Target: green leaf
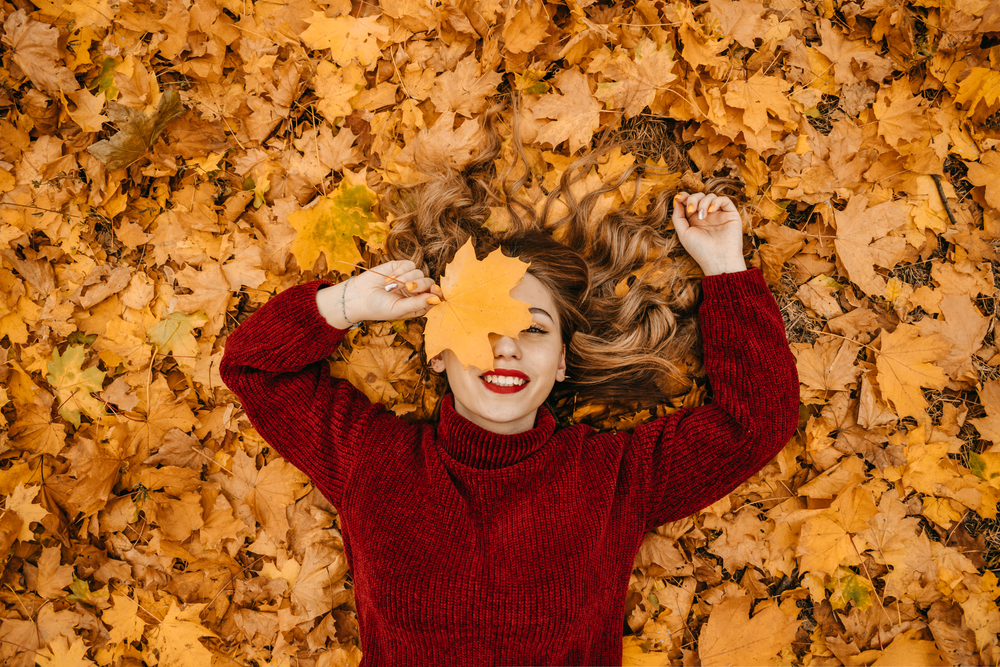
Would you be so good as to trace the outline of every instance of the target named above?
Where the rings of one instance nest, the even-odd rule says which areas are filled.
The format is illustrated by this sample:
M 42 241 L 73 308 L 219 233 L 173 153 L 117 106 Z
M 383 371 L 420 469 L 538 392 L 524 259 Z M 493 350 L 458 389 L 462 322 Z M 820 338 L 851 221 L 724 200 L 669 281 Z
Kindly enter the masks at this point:
M 349 272 L 347 265 L 359 264 L 363 260 L 353 237 L 357 236 L 367 240 L 371 225 L 379 221 L 371 210 L 377 201 L 377 195 L 365 185 L 349 185 L 346 181 L 342 181 L 333 194 L 316 199 L 307 207 L 289 214 L 288 223 L 298 231 L 290 249 L 303 271 L 312 269 L 321 252 L 325 253 L 328 267 L 343 272 Z
M 91 392 L 98 392 L 102 390 L 105 373 L 93 366 L 83 371 L 82 364 L 85 358 L 85 348 L 81 345 L 70 345 L 61 356 L 58 349 L 54 349 L 52 360 L 47 363 L 48 372 L 47 380 L 56 390 L 60 405 L 59 414 L 78 428 L 80 424 L 81 411 L 95 419 L 104 414 L 104 404 L 91 396 Z
M 192 365 L 198 353 L 198 345 L 192 330 L 208 323 L 209 319 L 202 309 L 192 314 L 185 314 L 177 312 L 172 313 L 169 317 L 147 330 L 147 336 L 160 353 L 168 354 L 185 359 Z
M 73 577 L 73 582 L 70 587 L 70 594 L 65 597 L 69 602 L 80 602 L 95 606 L 108 601 L 109 597 L 109 588 L 106 587 L 97 591 L 91 591 L 89 588 L 89 583 L 85 580 L 78 579 L 74 572 Z
M 987 480 L 986 471 L 987 467 L 986 462 L 980 455 L 975 452 L 969 452 L 969 467 L 973 474 L 982 479 Z
M 114 74 L 115 70 L 120 63 L 117 59 L 106 57 L 101 64 L 101 70 L 89 86 L 91 89 L 95 89 L 104 94 L 106 99 L 111 101 L 118 97 L 119 92 L 114 81 Z
M 152 117 L 142 112 L 111 101 L 107 103 L 105 112 L 118 127 L 119 131 L 110 139 L 97 142 L 88 148 L 88 152 L 104 163 L 109 170 L 115 170 L 126 167 L 144 155 L 154 144 L 168 124 L 181 116 L 184 112 L 178 93 L 172 89 L 164 92 Z
M 872 604 L 871 596 L 873 592 L 873 588 L 867 578 L 860 576 L 849 568 L 840 566 L 826 587 L 831 590 L 830 602 L 832 607 L 839 610 L 845 608 L 848 603 L 852 603 L 861 611 L 867 610 Z

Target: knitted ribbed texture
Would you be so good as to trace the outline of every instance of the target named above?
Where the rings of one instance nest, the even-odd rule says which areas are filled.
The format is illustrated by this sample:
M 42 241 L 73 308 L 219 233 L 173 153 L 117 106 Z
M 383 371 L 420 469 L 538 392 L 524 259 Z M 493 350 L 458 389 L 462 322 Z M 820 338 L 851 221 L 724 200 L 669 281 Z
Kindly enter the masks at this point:
M 583 424 L 556 431 L 552 416 L 541 407 L 533 430 L 512 436 L 487 432 L 456 414 L 450 396 L 444 398 L 439 425 L 412 425 L 371 404 L 348 383 L 331 377 L 324 359 L 339 346 L 343 332 L 329 326 L 316 310 L 315 290 L 330 283 L 315 281 L 287 289 L 264 305 L 229 337 L 221 366 L 222 380 L 239 396 L 253 426 L 276 451 L 306 473 L 339 511 L 346 556 L 353 573 L 364 667 L 424 665 L 429 667 L 497 665 L 621 665 L 625 598 L 634 559 L 646 531 L 699 510 L 727 494 L 766 464 L 789 440 L 798 422 L 798 378 L 780 313 L 759 269 L 704 278 L 700 314 L 707 372 L 714 395 L 711 405 L 684 409 L 636 428 L 633 434 L 598 434 Z

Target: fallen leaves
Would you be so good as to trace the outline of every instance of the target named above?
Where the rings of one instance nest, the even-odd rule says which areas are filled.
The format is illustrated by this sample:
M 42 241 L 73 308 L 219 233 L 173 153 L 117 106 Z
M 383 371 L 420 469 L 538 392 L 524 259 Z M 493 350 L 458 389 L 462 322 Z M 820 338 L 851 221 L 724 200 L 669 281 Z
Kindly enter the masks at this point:
M 95 419 L 100 417 L 104 411 L 101 403 L 90 394 L 99 391 L 103 388 L 104 373 L 93 366 L 83 369 L 85 351 L 83 345 L 74 345 L 67 348 L 62 356 L 56 349 L 47 365 L 49 373 L 46 377 L 51 386 L 55 389 L 61 402 L 60 415 L 75 426 L 79 428 L 81 412 L 85 413 Z
M 104 163 L 110 171 L 127 167 L 149 151 L 169 123 L 181 116 L 185 112 L 178 94 L 174 90 L 167 90 L 161 96 L 155 111 L 150 115 L 112 101 L 107 104 L 106 109 L 108 116 L 119 127 L 119 131 L 110 139 L 99 141 L 88 148 L 89 152 Z
M 75 91 L 79 86 L 72 72 L 60 62 L 63 56 L 59 48 L 59 30 L 49 25 L 29 18 L 22 8 L 9 15 L 4 23 L 4 34 L 1 41 L 11 50 L 11 59 L 32 82 L 43 91 L 52 95 Z
M 480 115 L 510 87 L 519 91 L 532 199 L 552 190 L 574 158 L 607 128 L 643 139 L 633 154 L 617 152 L 576 184 L 576 197 L 633 164 L 646 172 L 636 211 L 646 210 L 650 189 L 697 188 L 716 179 L 744 184 L 748 262 L 761 268 L 780 304 L 801 379 L 801 429 L 767 469 L 709 509 L 648 534 L 636 557 L 627 600 L 623 664 L 763 663 L 814 664 L 995 664 L 1000 661 L 996 515 L 1000 489 L 1000 352 L 994 339 L 1000 205 L 1000 83 L 995 42 L 1000 16 L 996 3 L 764 3 L 753 0 L 663 3 L 427 2 L 216 4 L 209 2 L 129 3 L 40 1 L 1 14 L 5 84 L 0 100 L 0 552 L 4 553 L 0 653 L 4 665 L 245 663 L 356 666 L 362 655 L 336 512 L 260 440 L 217 375 L 226 334 L 272 294 L 313 277 L 336 278 L 377 259 L 386 226 L 372 211 L 388 182 L 419 183 L 430 164 L 465 168 L 481 148 Z M 330 370 L 408 420 L 433 416 L 443 385 L 419 363 L 421 348 L 465 346 L 453 335 L 412 321 L 369 323 L 349 333 Z M 575 405 L 566 412 L 605 429 L 624 428 L 710 399 L 702 378 L 661 406 Z M 631 181 L 594 202 L 592 221 L 632 197 Z M 462 298 L 456 295 L 436 310 L 460 327 Z M 506 138 L 496 174 L 514 163 Z M 496 327 L 478 322 L 480 340 Z
M 750 618 L 752 600 L 749 595 L 726 600 L 715 606 L 700 635 L 698 652 L 702 665 L 709 667 L 729 665 L 752 665 L 769 664 L 783 649 L 787 651 L 795 636 L 799 625 L 794 616 L 783 611 L 779 605 L 773 603 Z
M 363 261 L 354 240 L 355 235 L 364 239 L 369 236 L 372 224 L 378 221 L 372 211 L 377 199 L 374 193 L 365 185 L 349 185 L 347 181 L 342 181 L 336 192 L 316 200 L 307 206 L 288 215 L 288 222 L 298 232 L 291 247 L 291 251 L 303 269 L 311 269 L 322 251 L 330 268 L 349 273 L 350 267 Z
M 884 295 L 885 280 L 875 273 L 873 266 L 892 267 L 904 256 L 905 240 L 898 236 L 892 236 L 888 233 L 905 223 L 905 212 L 890 201 L 868 208 L 868 198 L 862 195 L 852 197 L 843 211 L 838 211 L 836 215 L 837 235 L 834 242 L 837 249 L 837 257 L 843 264 L 852 281 L 870 295 Z
M 536 118 L 548 118 L 553 119 L 540 127 L 535 139 L 539 143 L 546 143 L 554 147 L 567 140 L 571 153 L 575 153 L 581 147 L 589 144 L 595 132 L 600 126 L 601 107 L 591 94 L 587 80 L 581 72 L 568 68 L 556 74 L 552 81 L 561 93 L 543 95 L 529 108 Z
M 927 402 L 919 388 L 942 389 L 946 382 L 944 371 L 930 362 L 940 359 L 952 348 L 940 335 L 921 337 L 918 329 L 911 325 L 901 324 L 893 333 L 882 333 L 882 348 L 876 363 L 880 390 L 883 396 L 892 402 L 898 415 L 919 418 L 926 414 Z
M 200 667 L 211 662 L 213 653 L 200 642 L 201 637 L 216 637 L 216 634 L 202 625 L 198 618 L 204 604 L 188 605 L 184 610 L 180 610 L 172 602 L 169 611 L 163 620 L 151 630 L 150 647 L 160 667 Z

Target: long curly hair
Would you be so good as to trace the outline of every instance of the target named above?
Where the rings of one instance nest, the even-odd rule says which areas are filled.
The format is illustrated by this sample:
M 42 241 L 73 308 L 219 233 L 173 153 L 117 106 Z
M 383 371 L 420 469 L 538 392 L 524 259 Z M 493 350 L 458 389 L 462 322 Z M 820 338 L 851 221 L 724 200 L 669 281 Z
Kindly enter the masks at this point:
M 555 387 L 549 405 L 569 396 L 580 402 L 603 401 L 649 404 L 688 391 L 695 376 L 702 375 L 701 339 L 696 316 L 701 297 L 700 270 L 680 246 L 674 230 L 668 228 L 675 189 L 662 189 L 641 215 L 632 212 L 646 165 L 637 163 L 577 200 L 571 188 L 614 150 L 635 150 L 637 141 L 606 131 L 597 139 L 596 146 L 566 168 L 557 186 L 540 201 L 526 201 L 520 193 L 531 178 L 531 169 L 521 140 L 516 96 L 512 96 L 513 107 L 510 143 L 517 158 L 499 178 L 496 164 L 503 152 L 504 140 L 496 127 L 506 104 L 493 105 L 482 117 L 483 143 L 478 153 L 460 170 L 436 164 L 420 165 L 430 179 L 412 186 L 387 185 L 380 202 L 381 214 L 393 219 L 384 248 L 391 259 L 410 259 L 437 281 L 459 248 L 471 237 L 480 257 L 499 246 L 505 254 L 533 263 L 529 270 L 551 290 L 557 305 L 567 351 L 568 379 Z M 631 177 L 636 179 L 632 201 L 593 220 L 591 212 L 601 196 L 617 189 Z M 508 178 L 517 161 L 523 163 L 524 172 L 516 179 Z M 494 224 L 500 211 L 504 224 Z

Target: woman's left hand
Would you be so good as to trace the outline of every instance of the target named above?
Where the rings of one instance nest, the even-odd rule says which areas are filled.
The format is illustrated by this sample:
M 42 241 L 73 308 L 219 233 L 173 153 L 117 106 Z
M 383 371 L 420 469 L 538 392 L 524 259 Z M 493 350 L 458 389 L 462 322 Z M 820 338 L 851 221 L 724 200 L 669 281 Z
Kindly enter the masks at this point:
M 682 245 L 707 275 L 741 271 L 747 269 L 743 255 L 742 219 L 731 199 L 712 194 L 680 192 L 674 198 L 673 223 Z

